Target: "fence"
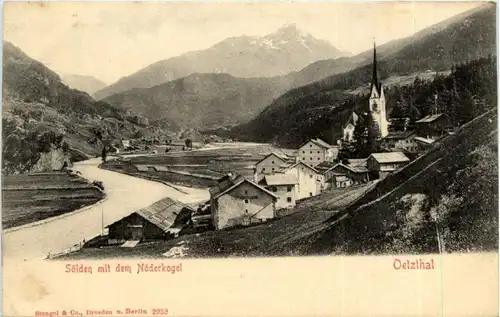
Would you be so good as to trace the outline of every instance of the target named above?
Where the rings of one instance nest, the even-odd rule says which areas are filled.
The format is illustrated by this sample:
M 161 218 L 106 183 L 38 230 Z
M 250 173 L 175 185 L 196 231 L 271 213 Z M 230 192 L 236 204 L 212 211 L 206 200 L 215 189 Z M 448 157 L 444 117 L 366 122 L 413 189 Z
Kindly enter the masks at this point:
M 77 244 L 76 244 L 71 247 L 58 252 L 53 253 L 49 253 L 46 258 L 47 259 L 52 259 L 71 253 L 80 250 L 83 246 L 83 244 L 85 243 L 81 242 Z

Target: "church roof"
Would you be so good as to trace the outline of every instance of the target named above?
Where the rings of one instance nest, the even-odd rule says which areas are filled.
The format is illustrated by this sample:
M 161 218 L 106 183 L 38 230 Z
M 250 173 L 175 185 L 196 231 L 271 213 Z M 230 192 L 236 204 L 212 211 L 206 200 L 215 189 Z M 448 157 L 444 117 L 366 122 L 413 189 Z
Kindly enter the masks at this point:
M 442 113 L 437 114 L 429 115 L 415 122 L 418 123 L 430 123 L 435 121 L 440 118 L 445 114 Z
M 380 96 L 381 93 L 382 85 L 380 81 L 379 80 L 377 67 L 376 52 L 376 47 L 374 42 L 373 60 L 372 77 L 370 91 L 373 91 L 374 86 Z
M 349 117 L 345 125 L 345 126 L 349 126 L 347 125 L 352 124 L 354 126 L 356 126 L 357 122 L 359 118 L 359 116 L 354 112 L 352 112 L 352 113 Z

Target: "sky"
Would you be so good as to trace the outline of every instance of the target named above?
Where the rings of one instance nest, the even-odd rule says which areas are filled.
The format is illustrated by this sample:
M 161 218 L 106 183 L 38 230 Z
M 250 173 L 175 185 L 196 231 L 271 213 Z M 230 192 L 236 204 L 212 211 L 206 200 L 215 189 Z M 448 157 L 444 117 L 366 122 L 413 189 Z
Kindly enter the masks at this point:
M 338 48 L 355 54 L 371 48 L 375 38 L 378 46 L 391 40 L 408 36 L 431 25 L 478 6 L 479 2 L 350 2 L 318 2 L 314 3 L 296 2 L 239 2 L 170 2 L 46 2 L 42 3 L 8 2 L 4 4 L 4 39 L 16 45 L 32 58 L 40 61 L 56 72 L 92 76 L 109 84 L 156 61 L 179 55 L 188 51 L 205 49 L 227 38 L 241 35 L 260 36 L 272 33 L 285 24 L 293 23 L 316 38 L 326 40 Z

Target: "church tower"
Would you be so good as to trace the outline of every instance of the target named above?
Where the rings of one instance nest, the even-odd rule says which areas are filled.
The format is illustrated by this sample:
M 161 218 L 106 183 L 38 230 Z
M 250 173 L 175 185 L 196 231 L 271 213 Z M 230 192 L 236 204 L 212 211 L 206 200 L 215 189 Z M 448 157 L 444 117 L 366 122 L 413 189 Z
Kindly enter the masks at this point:
M 384 93 L 381 81 L 379 81 L 377 69 L 376 51 L 375 42 L 374 44 L 373 59 L 373 63 L 372 78 L 370 90 L 369 109 L 372 115 L 374 120 L 378 124 L 380 131 L 381 139 L 388 135 L 388 123 L 386 113 L 386 105 Z

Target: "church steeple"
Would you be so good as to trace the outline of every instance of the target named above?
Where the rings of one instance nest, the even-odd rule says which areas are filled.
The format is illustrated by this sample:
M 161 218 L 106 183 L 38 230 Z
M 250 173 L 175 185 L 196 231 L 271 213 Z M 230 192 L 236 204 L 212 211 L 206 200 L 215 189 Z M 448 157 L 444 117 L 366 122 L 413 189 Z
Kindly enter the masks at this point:
M 377 65 L 376 52 L 376 45 L 374 40 L 373 57 L 373 65 L 372 74 L 371 91 L 372 91 L 374 86 L 380 96 L 381 90 L 381 84 L 378 77 Z

